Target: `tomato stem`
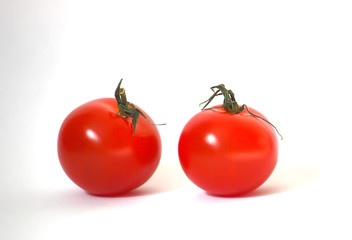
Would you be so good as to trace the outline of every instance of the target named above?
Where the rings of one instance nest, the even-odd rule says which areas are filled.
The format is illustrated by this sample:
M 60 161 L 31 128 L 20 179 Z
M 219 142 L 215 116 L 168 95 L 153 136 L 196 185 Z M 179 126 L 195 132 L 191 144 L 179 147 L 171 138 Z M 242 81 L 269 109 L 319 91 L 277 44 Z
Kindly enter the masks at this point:
M 115 91 L 115 98 L 117 102 L 119 110 L 118 111 L 118 115 L 119 115 L 124 118 L 132 117 L 133 132 L 133 136 L 135 132 L 137 125 L 137 121 L 141 114 L 150 124 L 155 125 L 166 125 L 164 124 L 155 124 L 150 121 L 141 110 L 136 107 L 131 103 L 127 101 L 126 92 L 124 88 L 121 88 L 121 84 L 123 79 L 121 79 Z
M 271 125 L 275 130 L 280 137 L 282 141 L 283 140 L 283 136 L 280 134 L 278 130 L 272 123 L 265 119 L 261 117 L 250 112 L 246 104 L 241 105 L 244 106 L 249 114 L 257 118 L 261 119 Z
M 250 112 L 246 104 L 244 104 L 240 107 L 235 99 L 235 96 L 232 90 L 227 90 L 224 84 L 219 84 L 221 85 L 214 86 L 210 88 L 214 93 L 212 95 L 209 99 L 199 104 L 201 105 L 205 104 L 202 110 L 216 109 L 220 108 L 224 108 L 226 112 L 237 114 L 241 113 L 245 108 L 249 114 L 266 122 L 272 126 L 276 131 L 277 133 L 281 138 L 281 140 L 284 140 L 282 136 L 274 125 L 267 120 Z M 219 95 L 224 95 L 224 100 L 222 105 L 219 107 L 206 108 L 209 104 L 216 96 L 221 96 Z M 216 91 L 214 90 L 217 89 Z

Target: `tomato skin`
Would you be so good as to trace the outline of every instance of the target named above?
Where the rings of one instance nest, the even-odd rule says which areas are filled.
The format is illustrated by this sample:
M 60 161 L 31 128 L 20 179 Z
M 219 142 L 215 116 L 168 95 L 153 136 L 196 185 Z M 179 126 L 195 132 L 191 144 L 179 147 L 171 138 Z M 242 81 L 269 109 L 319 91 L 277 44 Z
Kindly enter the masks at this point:
M 146 119 L 141 116 L 138 120 L 135 133 L 133 136 L 133 127 L 131 122 L 131 118 L 124 118 L 118 115 L 118 106 L 115 98 L 103 98 L 91 101 L 80 106 L 71 112 L 66 118 L 62 124 L 59 132 L 58 141 L 58 154 L 61 166 L 70 179 L 81 188 L 93 195 L 113 195 L 122 194 L 132 190 L 140 186 L 148 180 L 154 173 L 159 163 L 161 155 L 161 141 L 159 133 L 155 125 L 150 124 Z M 151 118 L 144 111 L 139 108 L 148 118 L 151 122 Z
M 205 110 L 197 114 L 190 119 L 185 126 L 180 136 L 178 150 L 180 163 L 186 175 L 193 183 L 207 192 L 214 195 L 227 196 L 232 196 L 241 195 L 254 190 L 264 183 L 269 177 L 273 171 L 276 165 L 278 156 L 278 144 L 276 134 L 272 126 L 264 121 L 249 114 L 246 109 L 238 114 L 228 113 L 222 108 L 217 109 Z M 250 112 L 261 117 L 266 118 L 256 110 L 249 108 Z

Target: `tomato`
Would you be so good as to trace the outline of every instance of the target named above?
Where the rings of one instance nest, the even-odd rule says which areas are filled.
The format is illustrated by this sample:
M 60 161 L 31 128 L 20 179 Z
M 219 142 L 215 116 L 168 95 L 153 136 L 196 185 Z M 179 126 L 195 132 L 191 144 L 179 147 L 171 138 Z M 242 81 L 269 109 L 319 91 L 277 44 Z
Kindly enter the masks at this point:
M 264 183 L 269 177 L 273 171 L 276 165 L 278 157 L 278 143 L 274 129 L 264 116 L 253 108 L 249 108 L 244 105 L 237 107 L 243 110 L 237 113 L 228 112 L 220 105 L 200 112 L 191 118 L 184 127 L 180 136 L 178 150 L 180 163 L 187 177 L 196 185 L 207 192 L 213 195 L 228 196 L 234 196 L 244 194 L 254 190 Z
M 139 118 L 135 128 L 132 123 L 133 119 L 129 117 L 123 117 L 119 115 L 119 107 L 115 98 L 101 98 L 86 103 L 73 110 L 65 119 L 60 129 L 58 139 L 58 154 L 61 165 L 68 177 L 77 185 L 92 195 L 111 195 L 122 194 L 132 190 L 144 184 L 154 173 L 159 163 L 161 155 L 161 141 L 159 133 L 149 116 L 142 110 L 138 108 L 144 117 Z

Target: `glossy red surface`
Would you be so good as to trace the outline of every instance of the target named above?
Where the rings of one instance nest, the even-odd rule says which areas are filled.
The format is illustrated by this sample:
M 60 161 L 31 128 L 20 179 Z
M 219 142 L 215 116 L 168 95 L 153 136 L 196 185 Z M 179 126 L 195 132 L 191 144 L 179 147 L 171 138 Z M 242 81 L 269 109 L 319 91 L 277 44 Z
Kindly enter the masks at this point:
M 178 147 L 180 163 L 185 173 L 190 180 L 199 187 L 212 194 L 217 195 L 240 195 L 251 191 L 257 188 L 267 180 L 273 171 L 276 165 L 278 156 L 278 146 L 276 134 L 272 126 L 264 121 L 249 114 L 246 109 L 239 114 L 227 113 L 223 108 L 212 110 L 205 110 L 197 114 L 187 122 L 181 134 Z M 262 114 L 249 107 L 250 112 L 265 118 Z
M 80 106 L 70 113 L 63 122 L 59 133 L 58 142 L 58 156 L 63 169 L 70 179 L 80 187 L 90 193 L 96 195 L 107 195 L 122 194 L 138 187 L 147 181 L 155 171 L 159 163 L 161 155 L 161 142 L 159 133 L 156 127 L 141 116 L 138 120 L 135 134 L 133 135 L 133 127 L 130 118 L 124 118 L 118 115 L 118 107 L 115 98 L 104 98 L 91 101 Z M 151 120 L 147 113 L 143 112 L 147 117 Z

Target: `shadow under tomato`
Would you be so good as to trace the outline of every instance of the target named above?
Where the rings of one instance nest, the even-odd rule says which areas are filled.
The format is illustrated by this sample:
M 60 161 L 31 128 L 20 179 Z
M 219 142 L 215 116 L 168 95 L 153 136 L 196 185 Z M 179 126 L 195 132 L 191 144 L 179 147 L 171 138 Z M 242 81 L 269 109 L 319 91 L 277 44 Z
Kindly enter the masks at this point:
M 92 194 L 88 192 L 86 192 L 86 194 L 93 197 L 104 198 L 119 198 L 130 197 L 134 197 L 145 196 L 155 194 L 159 191 L 148 188 L 149 189 L 145 189 L 142 187 L 136 189 L 125 193 L 119 194 L 114 194 L 102 195 Z
M 322 173 L 319 169 L 313 167 L 303 166 L 286 166 L 284 167 L 277 167 L 269 179 L 261 186 L 255 190 L 251 192 L 242 195 L 230 196 L 223 196 L 206 193 L 208 196 L 224 198 L 237 198 L 258 197 L 270 195 L 277 194 L 295 189 L 302 187 L 319 178 Z
M 71 184 L 68 188 L 44 191 L 34 191 L 26 196 L 28 207 L 33 212 L 60 211 L 74 212 L 89 211 L 96 209 L 105 209 L 111 207 L 116 208 L 120 208 L 132 205 L 142 201 L 143 197 L 145 197 L 160 194 L 178 189 L 189 182 L 177 161 L 168 161 L 164 162 L 161 162 L 158 168 L 154 174 L 145 184 L 134 190 L 124 194 L 105 196 L 98 196 L 90 194 L 78 187 Z

